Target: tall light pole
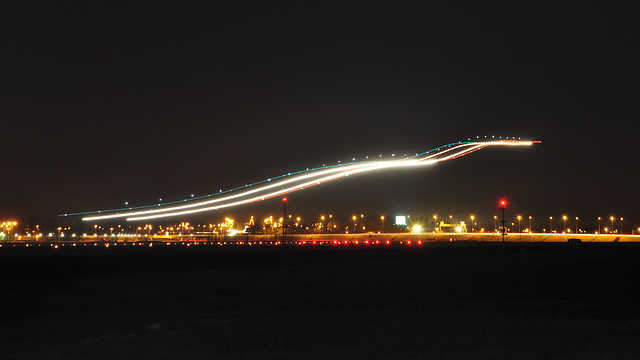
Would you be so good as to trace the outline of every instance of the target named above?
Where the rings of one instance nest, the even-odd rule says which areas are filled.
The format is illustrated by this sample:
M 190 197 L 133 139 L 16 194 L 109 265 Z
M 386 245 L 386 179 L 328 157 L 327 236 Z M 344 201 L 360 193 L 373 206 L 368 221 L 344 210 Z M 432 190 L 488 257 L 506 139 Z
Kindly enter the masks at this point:
M 567 230 L 566 223 L 567 216 L 565 215 L 563 215 L 564 227 L 564 231 L 566 234 Z
M 505 212 L 507 204 L 506 200 L 501 200 L 500 203 L 499 209 L 501 210 L 502 214 L 502 222 L 501 220 L 502 228 L 502 240 L 504 243 L 506 236 L 506 229 Z
M 550 223 L 550 233 L 552 233 L 552 223 L 553 217 L 551 216 L 549 217 Z
M 521 227 L 521 219 L 522 219 L 521 215 L 519 215 L 517 216 L 518 222 L 518 230 L 520 239 L 519 239 L 521 243 L 522 238 Z
M 599 215 L 598 220 L 598 234 L 602 233 L 601 232 L 601 218 Z
M 437 223 L 437 215 L 435 215 L 433 216 L 434 220 L 434 232 L 436 232 L 438 228 Z
M 622 224 L 623 220 L 623 217 L 620 217 L 620 234 L 624 233 L 623 232 L 622 230 L 623 226 Z
M 474 232 L 474 219 L 475 219 L 474 215 L 472 215 L 470 216 L 471 222 L 471 232 Z
M 355 233 L 356 231 L 356 221 L 357 217 L 354 215 L 353 214 L 352 218 L 354 222 L 353 232 Z
M 529 233 L 531 234 L 533 233 L 532 224 L 532 216 L 529 216 Z
M 380 232 L 383 233 L 384 231 L 384 219 L 385 219 L 384 215 L 381 215 L 380 218 L 381 224 L 381 228 Z
M 321 217 L 321 233 L 324 232 L 325 225 L 324 224 L 325 217 L 323 214 Z
M 610 217 L 611 223 L 611 232 L 613 232 L 614 228 L 614 220 L 615 220 L 614 216 L 612 216 Z
M 282 231 L 282 244 L 284 247 L 285 241 L 286 232 L 287 216 L 286 209 L 287 199 L 285 196 L 283 199 L 282 197 L 283 211 Z
M 497 215 L 494 215 L 494 233 L 497 232 Z
M 576 216 L 575 221 L 576 219 L 575 230 L 576 235 L 578 232 L 578 223 L 579 217 Z

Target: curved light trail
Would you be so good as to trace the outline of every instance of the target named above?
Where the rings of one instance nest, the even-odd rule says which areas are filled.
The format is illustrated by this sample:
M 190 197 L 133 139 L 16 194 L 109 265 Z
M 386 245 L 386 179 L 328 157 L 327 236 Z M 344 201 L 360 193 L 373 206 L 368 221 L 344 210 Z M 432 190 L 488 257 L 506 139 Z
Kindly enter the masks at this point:
M 164 204 L 152 205 L 135 208 L 107 210 L 63 215 L 73 215 L 107 213 L 109 214 L 83 217 L 83 221 L 93 221 L 120 218 L 124 218 L 128 221 L 138 221 L 190 214 L 221 209 L 265 200 L 333 180 L 355 174 L 385 169 L 405 167 L 425 166 L 457 158 L 490 146 L 529 146 L 540 141 L 501 140 L 497 141 L 476 141 L 460 142 L 447 145 L 417 155 L 396 160 L 384 160 L 359 162 L 316 168 L 265 180 L 257 183 L 234 189 L 237 193 L 230 194 L 231 190 L 207 196 Z M 202 199 L 216 195 L 215 198 L 207 200 Z

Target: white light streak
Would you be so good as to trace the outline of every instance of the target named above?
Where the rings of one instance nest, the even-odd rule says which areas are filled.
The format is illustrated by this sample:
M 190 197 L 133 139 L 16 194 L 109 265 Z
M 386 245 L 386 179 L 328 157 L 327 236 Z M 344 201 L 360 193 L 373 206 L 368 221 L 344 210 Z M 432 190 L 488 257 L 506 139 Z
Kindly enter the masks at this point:
M 460 157 L 489 146 L 527 146 L 532 145 L 534 141 L 503 140 L 499 141 L 469 142 L 456 145 L 424 156 L 394 160 L 384 160 L 370 161 L 354 164 L 342 164 L 336 167 L 314 169 L 282 179 L 274 180 L 270 177 L 265 184 L 253 186 L 232 195 L 223 196 L 214 199 L 191 202 L 187 204 L 171 206 L 167 205 L 151 210 L 140 210 L 104 215 L 84 217 L 83 221 L 93 221 L 117 218 L 125 218 L 129 221 L 137 221 L 191 214 L 242 205 L 282 195 L 333 180 L 355 174 L 385 169 L 404 167 L 426 166 Z

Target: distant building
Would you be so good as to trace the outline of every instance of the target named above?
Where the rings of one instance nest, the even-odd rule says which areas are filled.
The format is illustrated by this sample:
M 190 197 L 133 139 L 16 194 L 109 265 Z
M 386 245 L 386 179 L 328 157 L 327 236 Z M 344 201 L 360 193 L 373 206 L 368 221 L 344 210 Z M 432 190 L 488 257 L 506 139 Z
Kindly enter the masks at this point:
M 467 232 L 467 230 L 466 225 L 464 221 L 460 221 L 460 223 L 456 224 L 448 224 L 443 221 L 440 221 L 439 227 L 436 232 L 451 233 L 462 233 Z

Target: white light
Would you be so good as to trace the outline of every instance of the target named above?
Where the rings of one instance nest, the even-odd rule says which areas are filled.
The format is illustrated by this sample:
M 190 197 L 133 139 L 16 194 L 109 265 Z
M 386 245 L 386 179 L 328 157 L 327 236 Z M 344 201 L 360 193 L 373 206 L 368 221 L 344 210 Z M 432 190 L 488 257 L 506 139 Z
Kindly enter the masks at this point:
M 518 146 L 533 145 L 531 141 L 502 140 L 502 141 L 471 142 L 443 148 L 438 153 L 426 154 L 419 158 L 371 162 L 363 162 L 356 164 L 346 164 L 339 167 L 315 169 L 304 173 L 300 173 L 288 178 L 256 186 L 231 195 L 192 202 L 188 204 L 168 206 L 151 210 L 144 210 L 128 211 L 115 214 L 87 217 L 83 218 L 84 221 L 89 221 L 113 218 L 127 217 L 127 220 L 139 220 L 181 215 L 213 210 L 241 205 L 282 195 L 308 187 L 358 173 L 402 167 L 426 166 L 460 157 L 489 146 Z

